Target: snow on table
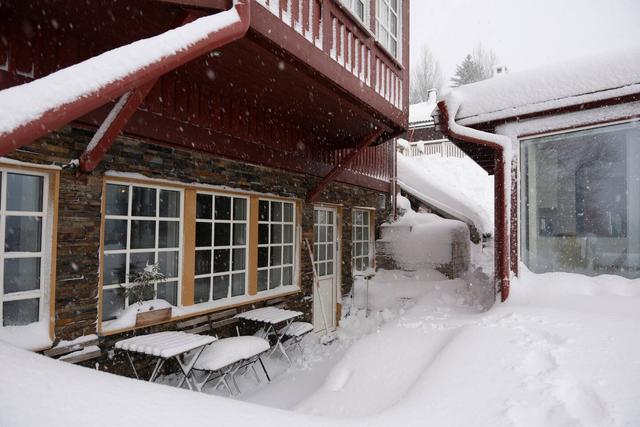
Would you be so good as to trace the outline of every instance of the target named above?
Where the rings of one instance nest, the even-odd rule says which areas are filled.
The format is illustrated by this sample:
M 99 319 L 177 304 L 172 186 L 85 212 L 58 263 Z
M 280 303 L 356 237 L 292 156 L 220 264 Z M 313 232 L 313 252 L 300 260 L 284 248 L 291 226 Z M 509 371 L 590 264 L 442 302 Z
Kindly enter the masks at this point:
M 302 312 L 277 308 L 278 307 L 264 307 L 258 309 L 252 310 L 238 314 L 234 317 L 270 324 L 277 324 L 297 317 L 302 316 Z
M 213 343 L 205 349 L 198 359 L 194 366 L 194 369 L 216 371 L 242 360 L 246 360 L 254 357 L 266 351 L 270 348 L 269 342 L 262 338 L 254 336 L 240 336 L 221 339 Z
M 218 339 L 216 337 L 200 335 L 174 331 L 169 331 L 134 337 L 120 341 L 115 344 L 115 348 L 127 351 L 136 352 L 168 359 L 198 348 L 212 343 Z
M 295 337 L 299 337 L 313 330 L 313 324 L 306 322 L 293 322 L 286 331 L 285 334 L 286 336 Z

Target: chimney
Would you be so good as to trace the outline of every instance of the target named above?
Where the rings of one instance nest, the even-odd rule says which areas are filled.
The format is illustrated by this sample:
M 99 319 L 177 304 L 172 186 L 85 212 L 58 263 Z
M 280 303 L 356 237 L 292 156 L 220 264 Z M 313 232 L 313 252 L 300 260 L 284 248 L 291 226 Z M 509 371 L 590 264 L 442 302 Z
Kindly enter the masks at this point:
M 436 88 L 432 88 L 428 90 L 428 94 L 427 103 L 432 104 L 436 104 L 437 94 L 437 90 Z

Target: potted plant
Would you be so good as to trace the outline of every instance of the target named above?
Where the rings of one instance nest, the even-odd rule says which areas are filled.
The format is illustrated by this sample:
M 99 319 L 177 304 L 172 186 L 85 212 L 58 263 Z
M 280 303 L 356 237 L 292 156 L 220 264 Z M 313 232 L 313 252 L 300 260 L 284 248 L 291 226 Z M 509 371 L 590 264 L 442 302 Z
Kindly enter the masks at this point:
M 156 284 L 162 284 L 165 280 L 165 276 L 160 272 L 158 263 L 147 264 L 143 270 L 130 275 L 129 283 L 123 286 L 126 296 L 130 301 L 134 301 L 138 304 L 136 319 L 136 326 L 143 326 L 161 321 L 168 320 L 171 318 L 171 307 L 167 307 L 157 308 L 157 303 L 154 307 L 154 301 L 156 297 Z

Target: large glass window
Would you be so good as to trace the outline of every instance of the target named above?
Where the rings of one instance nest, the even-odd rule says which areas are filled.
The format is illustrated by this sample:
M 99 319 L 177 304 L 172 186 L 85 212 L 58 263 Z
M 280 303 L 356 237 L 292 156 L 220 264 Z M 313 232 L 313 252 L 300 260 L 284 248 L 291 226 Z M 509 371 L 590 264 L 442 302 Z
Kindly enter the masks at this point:
M 352 264 L 355 271 L 364 271 L 370 268 L 371 264 L 371 255 L 372 249 L 371 238 L 370 213 L 369 211 L 357 209 L 353 211 L 352 239 L 353 241 Z
M 217 195 L 206 193 L 198 193 L 196 201 L 196 241 L 194 302 L 199 303 L 237 296 L 245 295 L 247 288 L 247 267 L 248 199 L 244 197 L 234 197 L 226 195 Z
M 400 47 L 401 33 L 400 26 L 401 12 L 401 0 L 377 0 L 376 7 L 376 35 L 377 39 L 395 58 L 399 58 Z
M 591 275 L 612 273 L 634 278 L 640 277 L 640 168 L 640 127 L 639 123 L 625 123 L 526 140 L 521 143 L 521 168 L 523 180 L 521 195 L 521 248 L 523 260 L 533 272 L 561 271 L 576 272 Z
M 126 295 L 122 286 L 129 284 L 131 275 L 141 271 L 148 265 L 158 264 L 160 271 L 166 278 L 163 282 L 154 284 L 156 297 L 165 300 L 174 305 L 179 305 L 181 265 L 181 247 L 182 191 L 164 188 L 116 183 L 108 183 L 106 187 L 105 208 L 103 282 L 102 305 L 102 320 L 114 319 L 125 307 L 137 301 L 130 301 Z M 147 299 L 152 299 L 155 295 L 149 295 Z
M 258 281 L 257 285 L 258 291 L 263 291 L 277 288 L 281 286 L 290 286 L 294 284 L 294 257 L 295 207 L 294 203 L 275 200 L 261 200 L 259 201 L 258 238 Z
M 4 242 L 0 249 L 0 312 L 1 326 L 13 326 L 26 325 L 41 320 L 46 308 L 44 293 L 47 280 L 44 273 L 44 254 L 46 229 L 44 225 L 47 217 L 47 199 L 48 177 L 44 175 L 8 170 L 0 170 L 0 240 Z

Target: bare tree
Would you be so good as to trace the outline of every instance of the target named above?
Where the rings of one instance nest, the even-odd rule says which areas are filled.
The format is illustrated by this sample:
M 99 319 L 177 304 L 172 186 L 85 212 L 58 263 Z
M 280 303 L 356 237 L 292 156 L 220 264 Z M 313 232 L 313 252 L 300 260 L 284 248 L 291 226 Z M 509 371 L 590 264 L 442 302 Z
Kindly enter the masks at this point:
M 454 76 L 451 80 L 453 86 L 459 86 L 487 79 L 493 76 L 493 67 L 497 64 L 498 60 L 497 56 L 491 49 L 485 50 L 481 43 L 478 43 L 471 53 L 467 55 L 463 61 L 456 67 L 456 72 Z
M 439 61 L 434 56 L 428 46 L 423 45 L 415 63 L 412 68 L 410 86 L 410 102 L 411 104 L 427 101 L 428 91 L 433 88 L 439 91 L 443 85 L 443 79 Z

